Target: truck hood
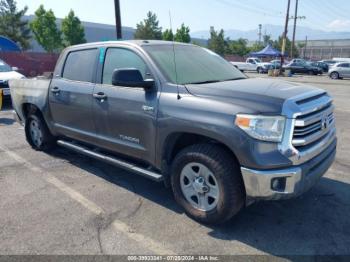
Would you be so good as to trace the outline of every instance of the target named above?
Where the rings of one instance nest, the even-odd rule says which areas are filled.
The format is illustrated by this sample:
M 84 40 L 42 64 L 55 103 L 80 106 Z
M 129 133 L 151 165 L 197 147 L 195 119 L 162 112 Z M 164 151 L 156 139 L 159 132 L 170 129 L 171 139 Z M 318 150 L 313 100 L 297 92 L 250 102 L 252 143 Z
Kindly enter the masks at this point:
M 25 77 L 21 74 L 15 71 L 11 71 L 9 72 L 0 72 L 0 82 L 9 81 L 7 80 L 14 79 L 20 79 Z
M 257 78 L 253 78 L 249 79 L 245 79 L 223 82 L 204 84 L 194 84 L 186 85 L 189 92 L 194 95 L 219 100 L 237 105 L 247 109 L 246 113 L 252 113 L 277 114 L 281 114 L 282 110 L 283 104 L 287 99 L 297 96 L 301 94 L 317 90 L 321 92 L 323 91 L 317 88 L 290 82 Z

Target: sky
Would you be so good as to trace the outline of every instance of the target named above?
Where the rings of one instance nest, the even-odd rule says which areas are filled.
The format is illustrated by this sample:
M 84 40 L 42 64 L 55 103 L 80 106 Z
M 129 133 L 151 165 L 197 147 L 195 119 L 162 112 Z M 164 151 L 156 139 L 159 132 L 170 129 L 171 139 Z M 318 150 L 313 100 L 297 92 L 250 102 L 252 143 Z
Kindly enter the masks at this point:
M 135 25 L 145 18 L 148 11 L 154 11 L 157 15 L 161 26 L 165 29 L 170 27 L 169 10 L 171 14 L 173 27 L 176 28 L 183 23 L 191 28 L 191 32 L 206 30 L 213 26 L 217 29 L 232 29 L 247 30 L 256 29 L 259 24 L 263 24 L 284 25 L 287 4 L 287 0 L 177 0 L 120 0 L 122 21 L 123 26 L 137 27 Z M 350 31 L 350 0 L 299 0 L 299 15 L 307 17 L 297 23 L 302 26 L 329 31 Z M 40 4 L 43 4 L 46 9 L 52 9 L 58 18 L 62 18 L 66 16 L 70 9 L 73 9 L 77 16 L 83 21 L 110 24 L 114 24 L 114 0 L 17 0 L 18 7 L 28 6 L 28 15 L 33 14 Z M 291 6 L 290 15 L 294 15 L 295 0 L 291 0 Z

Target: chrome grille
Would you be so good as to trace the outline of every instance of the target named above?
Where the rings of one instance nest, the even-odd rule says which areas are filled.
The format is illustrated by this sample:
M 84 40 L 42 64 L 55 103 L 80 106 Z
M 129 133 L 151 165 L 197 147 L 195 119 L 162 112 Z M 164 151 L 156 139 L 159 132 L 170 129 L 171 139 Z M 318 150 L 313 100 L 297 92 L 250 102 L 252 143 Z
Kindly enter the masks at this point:
M 296 118 L 295 123 L 293 136 L 292 141 L 293 146 L 300 151 L 305 150 L 313 146 L 319 142 L 331 132 L 335 127 L 335 121 L 333 112 L 334 108 L 331 102 L 323 105 L 318 105 L 317 109 L 310 112 L 303 113 Z M 313 102 L 312 101 L 307 102 Z

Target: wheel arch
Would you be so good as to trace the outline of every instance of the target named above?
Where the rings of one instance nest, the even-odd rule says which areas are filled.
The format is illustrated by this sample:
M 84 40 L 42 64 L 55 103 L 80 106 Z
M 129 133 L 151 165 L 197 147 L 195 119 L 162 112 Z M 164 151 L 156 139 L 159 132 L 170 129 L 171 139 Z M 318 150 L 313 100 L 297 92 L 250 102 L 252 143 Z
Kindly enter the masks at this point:
M 173 160 L 180 151 L 189 146 L 196 144 L 208 143 L 209 144 L 214 144 L 223 148 L 231 156 L 233 161 L 240 165 L 239 161 L 234 151 L 224 143 L 224 142 L 212 137 L 190 132 L 176 132 L 168 135 L 164 141 L 161 151 L 161 162 L 162 168 L 161 166 L 162 171 L 165 175 L 165 179 L 166 185 L 168 185 L 170 174 L 169 170 Z

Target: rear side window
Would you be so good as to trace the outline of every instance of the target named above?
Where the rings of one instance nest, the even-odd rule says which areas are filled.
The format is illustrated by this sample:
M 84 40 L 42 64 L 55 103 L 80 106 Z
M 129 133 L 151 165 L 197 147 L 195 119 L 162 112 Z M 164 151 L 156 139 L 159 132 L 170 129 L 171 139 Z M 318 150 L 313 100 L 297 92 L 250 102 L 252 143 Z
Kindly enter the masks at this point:
M 77 81 L 86 82 L 92 82 L 94 73 L 95 66 L 97 55 L 97 49 L 91 49 L 87 50 L 74 51 L 69 53 L 66 60 L 62 77 L 66 79 Z
M 109 48 L 107 51 L 104 65 L 102 83 L 111 85 L 112 81 L 112 75 L 115 69 L 130 68 L 134 68 L 138 69 L 141 73 L 144 79 L 146 78 L 147 68 L 146 64 L 142 58 L 138 55 L 132 51 L 127 49 L 121 48 Z
M 339 64 L 338 67 L 348 68 L 349 66 L 349 64 L 347 63 L 342 63 L 344 64 Z

